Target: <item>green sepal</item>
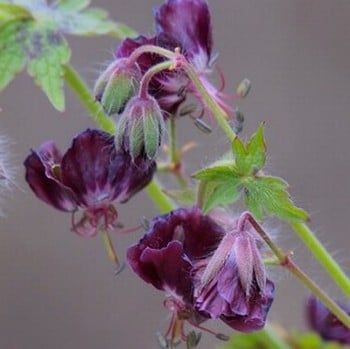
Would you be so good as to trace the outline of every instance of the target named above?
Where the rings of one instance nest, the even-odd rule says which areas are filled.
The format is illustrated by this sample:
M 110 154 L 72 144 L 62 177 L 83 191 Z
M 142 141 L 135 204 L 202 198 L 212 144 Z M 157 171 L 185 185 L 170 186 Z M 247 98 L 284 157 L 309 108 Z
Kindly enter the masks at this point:
M 125 105 L 132 95 L 134 94 L 135 90 L 132 85 L 131 79 L 126 76 L 122 74 L 115 74 L 114 76 L 112 75 L 106 85 L 103 93 L 102 94 L 101 104 L 108 115 L 110 115 L 121 112 L 124 108 Z
M 144 144 L 145 152 L 148 158 L 151 159 L 155 158 L 161 141 L 161 134 L 163 131 L 159 124 L 159 119 L 157 115 L 152 115 L 152 113 L 148 113 L 143 118 Z
M 129 149 L 131 156 L 133 160 L 138 157 L 141 153 L 144 147 L 144 134 L 142 118 L 140 117 L 141 118 L 136 118 L 133 120 L 129 122 L 130 126 L 129 135 Z

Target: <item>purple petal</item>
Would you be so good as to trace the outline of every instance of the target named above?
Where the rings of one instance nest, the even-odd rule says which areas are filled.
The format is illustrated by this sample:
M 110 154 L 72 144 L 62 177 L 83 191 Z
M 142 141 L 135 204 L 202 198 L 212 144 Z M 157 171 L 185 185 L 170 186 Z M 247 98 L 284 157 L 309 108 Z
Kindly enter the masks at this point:
M 52 171 L 48 169 L 50 166 L 45 166 L 41 158 L 36 152 L 32 151 L 32 154 L 27 157 L 24 163 L 26 170 L 25 176 L 26 180 L 37 197 L 56 208 L 62 211 L 73 211 L 78 207 L 73 193 L 56 179 L 53 179 Z
M 174 290 L 188 301 L 192 296 L 193 282 L 190 273 L 193 266 L 193 260 L 199 258 L 204 258 L 216 248 L 224 233 L 221 229 L 211 218 L 202 215 L 198 208 L 194 208 L 186 209 L 180 208 L 169 213 L 155 218 L 150 224 L 150 228 L 143 238 L 136 244 L 128 249 L 127 256 L 129 262 L 135 272 L 143 279 L 147 282 L 152 284 L 157 288 L 165 290 Z
M 191 264 L 187 261 L 184 260 L 183 248 L 180 242 L 176 241 L 171 241 L 166 248 L 158 250 L 147 248 L 144 250 L 140 257 L 140 261 L 143 265 L 143 269 L 146 270 L 151 271 L 154 277 L 153 280 L 157 280 L 157 284 L 161 287 L 156 287 L 176 294 L 181 297 L 187 302 L 191 302 L 192 298 L 192 285 L 190 276 Z
M 220 317 L 224 322 L 232 328 L 239 331 L 248 333 L 262 329 L 264 326 L 266 321 L 266 317 L 273 300 L 274 292 L 274 284 L 269 280 L 267 280 L 266 285 L 265 291 L 265 295 L 261 296 L 256 296 L 250 300 L 250 309 L 248 314 L 244 316 L 233 314 L 225 314 Z
M 155 170 L 155 162 L 139 158 L 132 162 L 129 154 L 121 150 L 117 152 L 114 142 L 114 138 L 110 135 L 102 131 L 88 129 L 77 136 L 73 141 L 72 145 L 65 154 L 62 160 L 62 182 L 73 190 L 82 206 L 90 208 L 108 205 L 114 200 L 117 199 L 122 202 L 126 201 L 134 194 L 145 187 L 151 180 Z
M 350 344 L 350 329 L 347 327 L 334 316 L 322 302 L 315 297 L 311 296 L 308 301 L 307 306 L 307 318 L 310 328 L 318 333 L 324 340 L 331 341 L 335 341 L 342 344 Z M 341 308 L 350 316 L 350 304 L 346 305 L 348 306 L 341 305 Z
M 127 58 L 138 48 L 145 45 L 156 45 L 156 37 L 147 38 L 147 37 L 141 35 L 134 39 L 128 38 L 123 40 L 120 45 L 119 45 L 115 54 L 116 58 Z M 140 55 L 137 61 L 142 73 L 144 73 L 150 68 L 156 64 L 164 60 L 164 58 L 158 55 L 149 53 L 145 53 Z
M 109 202 L 115 199 L 120 189 L 120 184 L 117 179 L 121 177 L 127 168 L 128 163 L 124 164 L 122 160 L 116 161 L 116 152 L 113 137 L 106 133 L 98 130 L 92 130 L 88 129 L 74 138 L 72 145 L 65 154 L 62 160 L 62 182 L 67 186 L 71 188 L 76 195 L 81 205 L 88 207 L 98 206 L 100 203 Z
M 162 5 L 154 9 L 154 13 L 156 25 L 156 30 L 158 35 L 164 43 L 163 46 L 167 46 L 165 43 L 174 42 L 169 45 L 176 45 L 177 41 L 184 52 L 190 58 L 204 50 L 208 62 L 211 54 L 212 46 L 211 20 L 207 1 L 201 0 L 168 0 Z

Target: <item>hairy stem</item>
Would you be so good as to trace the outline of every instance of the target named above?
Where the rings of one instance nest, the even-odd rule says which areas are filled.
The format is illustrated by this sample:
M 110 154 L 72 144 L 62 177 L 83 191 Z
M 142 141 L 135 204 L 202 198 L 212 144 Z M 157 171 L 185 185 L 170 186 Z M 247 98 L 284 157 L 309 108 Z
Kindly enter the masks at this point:
M 289 222 L 290 225 L 310 251 L 319 262 L 327 273 L 347 297 L 350 297 L 350 280 L 338 264 L 328 252 L 307 225 L 303 223 L 297 223 Z M 219 125 L 231 142 L 236 136 L 235 132 L 232 129 L 227 121 L 227 117 L 225 113 L 210 96 L 202 83 L 189 63 L 185 63 L 183 67 L 207 105 L 210 109 Z
M 350 317 L 328 296 L 307 274 L 302 271 L 292 259 L 288 255 L 284 254 L 278 246 L 274 243 L 266 232 L 263 228 L 253 217 L 250 213 L 243 213 L 240 219 L 241 222 L 247 221 L 251 224 L 256 231 L 263 239 L 277 257 L 279 261 L 281 266 L 287 269 L 316 296 L 325 304 L 328 308 L 339 320 L 350 328 Z
M 147 70 L 145 74 L 144 74 L 140 83 L 139 96 L 139 97 L 143 98 L 147 97 L 149 88 L 149 84 L 154 75 L 164 70 L 170 69 L 173 64 L 172 61 L 166 61 L 158 64 Z
M 227 120 L 228 116 L 225 111 L 223 111 L 217 103 L 212 98 L 199 78 L 196 72 L 193 68 L 191 64 L 186 61 L 184 61 L 182 65 L 183 70 L 184 70 L 195 86 L 208 107 L 212 113 L 217 122 L 231 142 L 235 139 L 236 135 Z
M 350 280 L 335 260 L 330 256 L 328 252 L 314 234 L 308 227 L 305 223 L 291 223 L 290 224 L 293 229 L 306 246 L 311 250 L 315 257 L 332 278 L 342 291 L 345 296 L 350 297 Z
M 72 66 L 68 64 L 64 66 L 64 75 L 65 79 L 72 90 L 76 95 L 80 101 L 88 111 L 98 127 L 111 134 L 115 134 L 115 124 L 113 120 L 104 113 L 101 106 L 95 99 L 91 93 L 90 90 L 78 73 Z

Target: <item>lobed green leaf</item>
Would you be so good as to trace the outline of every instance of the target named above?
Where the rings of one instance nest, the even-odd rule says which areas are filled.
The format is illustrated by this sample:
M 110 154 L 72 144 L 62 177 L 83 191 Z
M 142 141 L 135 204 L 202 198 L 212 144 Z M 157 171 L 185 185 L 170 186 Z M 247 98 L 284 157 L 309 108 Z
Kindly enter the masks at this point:
M 237 137 L 234 140 L 232 146 L 233 153 L 235 154 L 236 164 L 239 172 L 246 175 L 255 173 L 259 170 L 265 165 L 266 159 L 266 148 L 264 138 L 264 126 L 260 125 L 257 131 L 251 138 L 247 145 L 244 145 L 242 141 Z
M 272 216 L 276 216 L 281 219 L 289 221 L 304 221 L 308 219 L 308 216 L 306 212 L 300 208 L 296 207 L 290 198 L 286 189 L 288 184 L 283 180 L 277 177 L 265 176 L 261 177 L 249 178 L 244 179 L 245 195 L 245 201 L 248 208 L 255 216 L 258 219 L 262 219 L 263 211 Z
M 23 45 L 26 39 L 23 34 L 26 27 L 26 23 L 19 20 L 12 20 L 0 26 L 0 91 L 3 89 L 11 82 L 15 75 L 24 69 L 26 62 L 26 57 L 24 52 Z
M 220 205 L 224 206 L 235 203 L 240 197 L 240 181 L 236 179 L 232 179 L 225 181 L 221 181 L 217 183 L 212 181 L 206 184 L 206 188 L 204 198 L 204 204 L 202 208 L 204 213 L 208 213 L 212 209 Z
M 65 39 L 56 31 L 45 26 L 35 26 L 31 33 L 30 40 L 28 40 L 28 49 L 30 53 L 30 60 L 27 67 L 28 72 L 33 78 L 37 85 L 41 88 L 55 108 L 60 111 L 64 111 L 65 107 L 64 94 L 63 88 L 64 82 L 64 72 L 63 65 L 69 62 L 70 54 L 70 49 Z

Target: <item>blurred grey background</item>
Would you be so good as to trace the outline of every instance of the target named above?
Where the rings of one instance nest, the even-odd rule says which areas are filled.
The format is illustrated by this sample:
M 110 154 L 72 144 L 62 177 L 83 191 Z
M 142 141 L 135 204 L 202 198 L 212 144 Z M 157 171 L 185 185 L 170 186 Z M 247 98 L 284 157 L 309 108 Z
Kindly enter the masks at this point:
M 247 138 L 262 121 L 266 121 L 266 134 L 269 154 L 268 169 L 271 174 L 282 176 L 290 183 L 290 190 L 297 203 L 311 213 L 311 226 L 346 271 L 350 272 L 349 241 L 350 193 L 349 178 L 350 86 L 350 2 L 346 0 L 223 0 L 210 2 L 216 51 L 220 53 L 218 64 L 224 72 L 227 85 L 226 92 L 230 93 L 242 78 L 247 77 L 254 83 L 248 99 L 238 104 L 247 118 L 242 138 Z M 6 217 L 1 217 L 0 252 L 0 348 L 17 349 L 36 349 L 157 348 L 155 332 L 166 328 L 168 322 L 167 313 L 162 307 L 162 294 L 140 280 L 128 269 L 115 278 L 100 238 L 82 239 L 70 232 L 70 216 L 55 210 L 36 199 L 24 182 L 22 162 L 31 147 L 36 148 L 45 140 L 55 139 L 64 151 L 68 146 L 74 134 L 94 124 L 67 87 L 67 108 L 64 114 L 57 113 L 24 72 L 0 95 L 1 115 L 1 134 L 5 133 L 12 139 L 11 148 L 12 163 L 16 168 L 18 187 L 4 200 Z M 282 270 L 270 270 L 277 283 L 276 299 L 269 318 L 289 328 L 299 329 L 304 327 L 302 303 L 306 294 L 304 287 Z M 70 37 L 73 64 L 91 86 L 101 70 L 111 60 L 117 41 L 107 37 L 85 38 L 81 39 Z M 186 157 L 189 172 L 216 159 L 229 146 L 219 128 L 210 136 L 203 135 L 187 120 L 180 120 L 181 141 L 195 140 L 201 146 Z M 324 289 L 335 297 L 342 296 L 287 226 L 272 220 L 266 223 L 282 248 L 295 252 L 295 259 Z M 107 9 L 115 20 L 123 21 L 142 33 L 153 33 L 152 7 L 159 4 L 160 0 L 96 1 L 92 4 Z M 117 207 L 122 221 L 131 226 L 137 224 L 142 216 L 151 217 L 158 214 L 145 195 L 140 193 L 126 205 Z M 126 247 L 140 237 L 141 233 L 136 236 L 113 236 L 119 254 L 123 259 Z M 219 342 L 205 334 L 200 348 L 214 348 Z M 229 328 L 223 326 L 221 330 L 230 334 Z M 209 327 L 216 328 L 216 324 L 208 323 Z

